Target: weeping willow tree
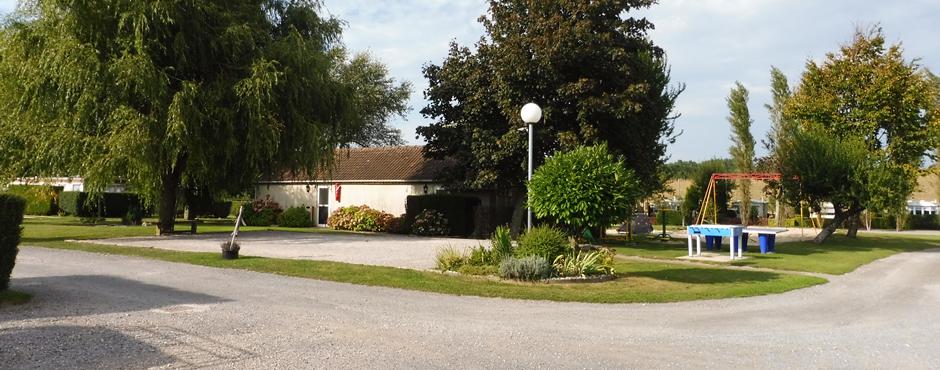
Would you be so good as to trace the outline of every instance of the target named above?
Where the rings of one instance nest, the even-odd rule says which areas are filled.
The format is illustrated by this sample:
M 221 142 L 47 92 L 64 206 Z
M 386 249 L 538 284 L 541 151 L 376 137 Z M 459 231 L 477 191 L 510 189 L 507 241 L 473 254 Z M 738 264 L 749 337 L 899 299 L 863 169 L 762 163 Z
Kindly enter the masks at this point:
M 81 174 L 90 190 L 99 191 L 116 180 L 126 182 L 158 208 L 160 232 L 172 231 L 178 198 L 184 189 L 243 190 L 260 176 L 284 170 L 312 172 L 330 165 L 333 149 L 360 127 L 353 106 L 354 89 L 336 78 L 334 72 L 344 58 L 339 41 L 341 21 L 319 16 L 319 2 L 311 0 L 184 0 L 136 1 L 124 0 L 36 0 L 23 2 L 0 28 L 0 169 L 6 177 Z

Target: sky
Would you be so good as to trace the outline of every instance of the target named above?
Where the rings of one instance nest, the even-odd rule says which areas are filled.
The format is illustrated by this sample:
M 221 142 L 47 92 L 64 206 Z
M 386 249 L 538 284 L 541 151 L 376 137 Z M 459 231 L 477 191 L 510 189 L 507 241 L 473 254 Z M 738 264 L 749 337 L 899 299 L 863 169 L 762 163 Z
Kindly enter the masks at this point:
M 667 150 L 671 160 L 701 160 L 726 156 L 731 143 L 725 98 L 737 80 L 750 90 L 749 108 L 754 122 L 752 132 L 756 139 L 764 138 L 770 126 L 765 104 L 770 102 L 769 71 L 772 65 L 781 69 L 789 78 L 791 87 L 797 85 L 807 60 L 820 60 L 850 40 L 856 27 L 866 28 L 880 23 L 889 42 L 902 42 L 906 59 L 919 58 L 921 65 L 940 72 L 940 46 L 934 33 L 940 18 L 940 0 L 660 0 L 660 4 L 628 14 L 647 18 L 657 27 L 650 35 L 653 41 L 666 51 L 671 68 L 673 82 L 685 84 L 686 89 L 678 99 L 676 128 L 681 134 Z M 470 46 L 484 34 L 477 18 L 486 12 L 486 0 L 324 0 L 324 11 L 347 22 L 342 41 L 350 50 L 370 52 L 388 66 L 391 76 L 399 81 L 411 81 L 414 90 L 410 102 L 412 109 L 404 118 L 396 118 L 391 122 L 401 130 L 406 141 L 416 144 L 424 143 L 415 134 L 415 127 L 430 123 L 418 113 L 427 104 L 422 94 L 428 85 L 421 74 L 422 65 L 444 61 L 450 41 Z M 14 0 L 0 0 L 0 12 L 9 12 L 16 5 Z M 763 147 L 758 145 L 757 156 L 765 154 Z

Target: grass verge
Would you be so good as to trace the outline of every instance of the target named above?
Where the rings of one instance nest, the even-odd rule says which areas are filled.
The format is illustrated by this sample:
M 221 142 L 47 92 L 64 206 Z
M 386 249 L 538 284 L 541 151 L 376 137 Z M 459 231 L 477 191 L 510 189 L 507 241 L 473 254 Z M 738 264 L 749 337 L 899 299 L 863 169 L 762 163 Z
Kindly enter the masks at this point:
M 853 240 L 843 236 L 833 236 L 821 246 L 811 242 L 780 243 L 776 247 L 776 254 L 760 254 L 756 245 L 749 245 L 749 251 L 745 253 L 747 259 L 730 264 L 736 266 L 748 266 L 780 270 L 799 271 L 832 274 L 845 274 L 873 261 L 903 252 L 914 252 L 934 248 L 940 248 L 940 237 L 912 235 L 893 235 L 864 234 Z M 670 259 L 687 255 L 687 246 L 683 244 L 649 242 L 629 243 L 610 241 L 608 245 L 615 248 L 619 254 L 651 258 Z M 724 245 L 726 254 L 728 245 L 726 241 Z
M 57 241 L 36 244 L 43 247 L 148 258 L 163 261 L 221 268 L 229 268 L 282 275 L 372 286 L 378 286 L 447 294 L 521 299 L 601 303 L 669 302 L 751 296 L 779 293 L 824 283 L 825 279 L 787 274 L 679 266 L 667 264 L 621 262 L 615 266 L 618 278 L 610 282 L 591 284 L 556 284 L 507 282 L 469 276 L 455 276 L 438 273 L 376 266 L 368 266 L 334 262 L 253 257 L 243 257 L 236 260 L 223 260 L 218 253 L 179 252 L 159 249 L 113 246 Z
M 27 303 L 33 297 L 29 294 L 7 289 L 9 290 L 0 291 L 0 306 L 7 305 L 15 305 Z
M 235 260 L 222 260 L 219 253 L 184 252 L 159 249 L 115 246 L 70 242 L 65 239 L 90 239 L 152 235 L 153 227 L 103 226 L 90 226 L 61 221 L 47 222 L 42 219 L 33 219 L 24 224 L 22 245 L 129 256 L 219 268 L 226 268 L 372 286 L 378 286 L 447 294 L 522 299 L 602 303 L 667 302 L 752 296 L 779 293 L 824 283 L 826 279 L 772 272 L 757 272 L 642 262 L 620 261 L 615 266 L 618 278 L 609 282 L 589 284 L 555 284 L 510 282 L 470 276 L 458 276 L 424 271 L 323 261 L 246 257 Z

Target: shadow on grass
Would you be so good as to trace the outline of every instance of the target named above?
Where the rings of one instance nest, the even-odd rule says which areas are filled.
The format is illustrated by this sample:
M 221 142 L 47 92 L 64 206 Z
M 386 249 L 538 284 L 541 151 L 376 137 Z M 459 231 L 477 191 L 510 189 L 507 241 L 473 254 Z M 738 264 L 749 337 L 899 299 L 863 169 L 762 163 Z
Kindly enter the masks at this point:
M 685 268 L 683 269 L 668 269 L 652 271 L 634 272 L 626 274 L 626 276 L 643 277 L 654 279 L 681 283 L 696 284 L 723 284 L 738 283 L 767 282 L 777 279 L 780 275 L 776 273 L 767 272 L 713 269 L 695 268 Z

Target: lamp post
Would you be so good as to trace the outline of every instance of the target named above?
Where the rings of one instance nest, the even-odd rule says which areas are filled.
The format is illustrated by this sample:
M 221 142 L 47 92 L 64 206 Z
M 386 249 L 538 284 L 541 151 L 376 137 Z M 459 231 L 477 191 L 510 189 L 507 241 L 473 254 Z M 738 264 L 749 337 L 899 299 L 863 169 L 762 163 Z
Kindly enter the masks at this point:
M 534 103 L 528 103 L 523 106 L 520 112 L 521 119 L 528 125 L 528 181 L 531 181 L 533 170 L 533 124 L 538 122 L 541 118 L 542 112 L 540 107 Z M 527 230 L 531 229 L 532 225 L 532 212 L 530 204 L 527 208 Z M 527 192 L 527 197 L 531 198 L 528 190 Z

